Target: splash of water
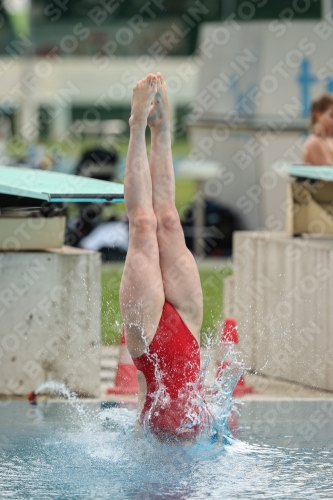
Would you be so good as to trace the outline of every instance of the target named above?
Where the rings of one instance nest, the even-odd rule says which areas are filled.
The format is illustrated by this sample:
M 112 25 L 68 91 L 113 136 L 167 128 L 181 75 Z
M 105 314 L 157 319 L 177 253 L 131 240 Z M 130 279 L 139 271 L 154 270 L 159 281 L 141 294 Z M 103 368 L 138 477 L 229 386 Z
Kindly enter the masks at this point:
M 54 381 L 49 381 L 42 384 L 34 391 L 36 395 L 40 394 L 44 392 L 51 393 L 55 393 L 64 396 L 70 401 L 75 401 L 77 396 L 75 392 L 71 392 L 65 385 L 66 384 Z
M 228 425 L 228 420 L 235 408 L 235 401 L 232 396 L 233 391 L 243 372 L 243 365 L 240 359 L 239 353 L 233 344 L 219 345 L 219 367 L 213 385 L 204 387 L 209 366 L 212 360 L 212 354 L 208 354 L 196 382 L 188 384 L 187 393 L 192 396 L 185 398 L 184 416 L 180 426 L 177 430 L 180 434 L 189 432 L 193 428 L 200 428 L 200 442 L 225 441 L 232 438 Z M 162 373 L 158 358 L 153 355 L 154 366 L 157 383 L 157 390 L 153 395 L 152 404 L 149 411 L 145 415 L 143 425 L 145 431 L 149 430 L 150 417 L 161 407 L 166 408 L 170 402 L 170 397 L 162 381 Z M 78 412 L 81 418 L 82 422 L 86 424 L 86 411 L 83 405 L 78 402 L 76 393 L 68 389 L 65 384 L 55 381 L 49 381 L 40 385 L 36 390 L 35 394 L 49 393 L 64 396 Z M 111 422 L 112 426 L 118 426 L 117 422 Z M 126 432 L 125 427 L 121 431 Z M 144 433 L 148 435 L 149 431 Z
M 60 382 L 54 381 L 49 381 L 42 384 L 34 391 L 36 395 L 44 393 L 48 393 L 60 395 L 66 398 L 76 410 L 79 417 L 80 417 L 81 423 L 83 425 L 88 429 L 89 425 L 88 424 L 87 411 L 83 404 L 80 403 L 77 399 L 77 395 L 74 391 L 70 391 L 65 384 Z
M 228 435 L 229 431 L 227 421 L 235 407 L 235 401 L 232 396 L 232 394 L 238 382 L 244 371 L 244 366 L 238 350 L 233 343 L 225 343 L 220 346 L 221 355 L 220 356 L 221 362 L 213 385 L 210 389 L 211 397 L 211 409 L 215 417 L 219 429 Z
M 212 360 L 212 354 L 208 354 L 198 377 L 194 383 L 188 383 L 185 392 L 191 396 L 184 397 L 185 405 L 184 416 L 176 434 L 189 434 L 191 429 L 200 429 L 200 442 L 208 441 L 213 442 L 218 441 L 225 442 L 233 438 L 229 429 L 228 420 L 234 412 L 238 413 L 232 394 L 244 370 L 238 349 L 233 343 L 218 344 L 219 356 L 219 367 L 213 385 L 204 387 L 209 365 Z M 170 403 L 170 397 L 162 381 L 163 375 L 156 355 L 150 356 L 153 361 L 157 383 L 157 388 L 152 397 L 152 405 L 144 417 L 143 426 L 148 431 L 151 418 L 155 411 L 160 411 L 160 408 L 166 408 Z M 181 400 L 182 393 L 178 396 Z

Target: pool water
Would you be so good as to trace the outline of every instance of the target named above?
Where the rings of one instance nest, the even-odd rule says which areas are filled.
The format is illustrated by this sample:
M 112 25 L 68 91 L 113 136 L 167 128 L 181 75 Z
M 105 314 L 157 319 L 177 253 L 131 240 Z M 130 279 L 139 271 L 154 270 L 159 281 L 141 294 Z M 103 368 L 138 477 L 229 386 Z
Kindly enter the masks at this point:
M 162 444 L 147 436 L 140 436 L 133 432 L 136 412 L 134 407 L 117 405 L 109 407 L 100 403 L 77 403 L 41 401 L 35 408 L 24 401 L 0 401 L 0 499 L 57 499 L 61 500 L 88 499 L 211 499 L 328 499 L 333 498 L 333 399 L 305 401 L 288 400 L 274 401 L 247 401 L 240 408 L 240 415 L 234 412 L 228 423 L 234 436 L 221 443 L 204 442 L 187 446 Z

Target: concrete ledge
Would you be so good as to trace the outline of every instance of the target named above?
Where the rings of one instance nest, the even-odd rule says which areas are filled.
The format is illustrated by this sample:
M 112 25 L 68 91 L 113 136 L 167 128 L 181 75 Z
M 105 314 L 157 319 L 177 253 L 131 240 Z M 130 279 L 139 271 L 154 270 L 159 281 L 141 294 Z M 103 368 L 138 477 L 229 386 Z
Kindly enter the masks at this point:
M 100 364 L 99 360 L 100 340 L 100 295 L 101 259 L 98 253 L 65 247 L 55 250 L 50 249 L 46 252 L 18 252 L 0 253 L 0 395 L 24 395 L 46 381 L 52 380 L 64 382 L 69 389 L 83 395 L 97 397 L 100 393 Z
M 234 238 L 234 301 L 233 308 L 239 327 L 240 345 L 247 368 L 265 375 L 325 390 L 333 391 L 333 240 L 292 238 L 284 233 L 252 232 L 236 232 Z M 226 296 L 225 300 L 230 310 L 230 299 Z

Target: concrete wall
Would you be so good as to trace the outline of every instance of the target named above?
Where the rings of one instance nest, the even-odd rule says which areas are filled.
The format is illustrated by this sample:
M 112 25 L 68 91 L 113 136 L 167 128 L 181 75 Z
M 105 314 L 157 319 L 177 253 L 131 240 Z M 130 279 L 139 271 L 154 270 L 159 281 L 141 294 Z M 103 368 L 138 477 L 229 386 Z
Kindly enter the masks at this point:
M 286 213 L 287 189 L 287 180 L 272 169 L 272 165 L 281 159 L 281 153 L 293 147 L 294 143 L 301 138 L 301 131 L 288 130 L 280 134 L 274 134 L 269 145 L 262 150 L 255 158 L 251 157 L 245 168 L 239 166 L 234 159 L 249 141 L 255 141 L 257 130 L 246 130 L 239 126 L 237 131 L 230 131 L 223 125 L 192 125 L 190 132 L 191 142 L 198 152 L 206 155 L 208 161 L 217 161 L 220 165 L 220 171 L 217 177 L 206 182 L 203 191 L 203 197 L 211 199 L 215 199 L 231 209 L 240 219 L 242 229 L 253 230 L 261 228 L 277 230 L 284 228 Z M 212 140 L 219 135 L 228 138 L 224 141 Z M 301 149 L 298 149 L 298 160 L 301 164 Z
M 219 176 L 206 182 L 203 196 L 216 199 L 234 210 L 241 219 L 241 229 L 252 230 L 263 229 L 275 231 L 284 231 L 286 191 L 286 180 L 279 175 L 273 167 L 274 163 L 301 163 L 303 146 L 309 125 L 309 112 L 311 100 L 324 92 L 332 92 L 330 77 L 321 78 L 322 70 L 328 67 L 332 57 L 331 46 L 321 37 L 322 21 L 314 20 L 293 20 L 292 29 L 287 29 L 283 21 L 253 21 L 204 23 L 200 28 L 199 46 L 204 40 L 210 43 L 209 50 L 202 55 L 202 69 L 199 76 L 197 95 L 193 102 L 194 112 L 190 115 L 192 154 L 193 161 L 218 161 L 221 166 Z M 298 63 L 292 60 L 297 53 Z
M 100 283 L 101 269 L 100 254 L 64 247 L 63 249 L 46 252 L 18 252 L 0 253 L 0 395 L 24 395 L 46 381 L 50 380 L 64 382 L 70 390 L 91 396 L 99 396 L 100 380 L 99 352 L 100 346 Z
M 276 377 L 327 390 L 333 390 L 333 249 L 332 240 L 313 240 L 290 237 L 283 233 L 245 232 L 237 232 L 234 236 L 234 297 L 233 312 L 238 322 L 240 343 L 246 367 L 272 377 Z M 230 311 L 230 295 L 227 286 L 225 300 Z

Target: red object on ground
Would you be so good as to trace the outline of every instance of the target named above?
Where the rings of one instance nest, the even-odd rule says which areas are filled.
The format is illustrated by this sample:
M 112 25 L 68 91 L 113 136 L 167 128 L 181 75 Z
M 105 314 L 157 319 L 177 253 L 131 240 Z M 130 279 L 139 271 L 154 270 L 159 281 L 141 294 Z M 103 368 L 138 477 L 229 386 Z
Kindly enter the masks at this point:
M 226 318 L 224 322 L 224 326 L 222 332 L 221 343 L 228 343 L 238 345 L 238 335 L 236 321 L 234 318 Z M 253 387 L 245 383 L 244 375 L 242 375 L 239 380 L 233 392 L 233 397 L 241 396 L 247 394 L 256 393 Z M 217 369 L 218 374 L 220 370 L 224 370 L 226 366 L 226 362 L 218 362 Z
M 106 395 L 138 394 L 138 383 L 136 375 L 137 370 L 134 364 L 126 346 L 124 328 L 122 326 L 121 340 L 118 361 L 118 363 L 115 380 L 115 387 L 112 387 L 106 390 Z
M 253 387 L 254 386 L 247 385 L 245 382 L 244 375 L 242 375 L 237 384 L 233 392 L 233 396 L 235 397 L 240 396 L 247 394 L 257 393 Z
M 238 336 L 237 329 L 236 320 L 232 318 L 226 318 L 224 322 L 224 325 L 221 340 L 222 343 L 231 343 L 238 344 Z
M 27 397 L 29 401 L 30 404 L 32 405 L 36 405 L 37 403 L 37 394 L 33 391 L 31 391 L 28 395 Z

